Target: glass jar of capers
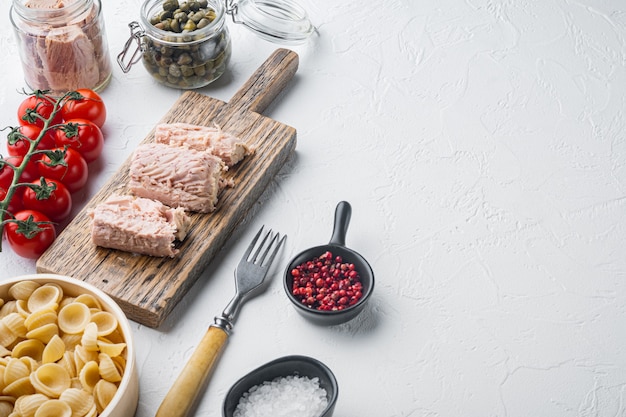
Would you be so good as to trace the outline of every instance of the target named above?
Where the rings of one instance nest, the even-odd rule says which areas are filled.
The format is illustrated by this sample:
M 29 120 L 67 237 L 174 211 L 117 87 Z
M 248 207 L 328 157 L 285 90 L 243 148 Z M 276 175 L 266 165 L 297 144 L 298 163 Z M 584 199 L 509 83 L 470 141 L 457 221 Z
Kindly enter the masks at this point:
M 224 6 L 222 0 L 147 0 L 143 5 L 141 11 L 141 21 L 145 32 L 141 39 L 142 61 L 147 70 L 161 83 L 171 87 L 183 89 L 193 89 L 205 86 L 219 78 L 224 72 L 231 55 L 231 40 L 225 21 Z

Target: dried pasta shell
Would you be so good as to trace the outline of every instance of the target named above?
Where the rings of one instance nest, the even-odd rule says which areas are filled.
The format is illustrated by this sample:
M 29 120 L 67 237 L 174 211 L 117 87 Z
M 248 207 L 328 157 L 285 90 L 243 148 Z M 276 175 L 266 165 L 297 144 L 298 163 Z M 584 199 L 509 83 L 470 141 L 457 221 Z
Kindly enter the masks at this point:
M 78 376 L 71 378 L 71 384 L 70 388 L 72 388 L 83 389 L 82 385 L 78 377 Z
M 95 401 L 92 395 L 81 389 L 75 388 L 69 388 L 63 392 L 59 398 L 60 400 L 65 402 L 69 405 L 73 412 L 72 416 L 83 416 L 87 414 L 91 409 L 95 407 Z
M 17 303 L 15 300 L 11 300 L 6 302 L 0 307 L 0 317 L 3 317 L 10 313 L 19 311 L 17 309 Z
M 79 346 L 82 336 L 83 335 L 79 333 L 77 334 L 70 334 L 64 333 L 61 337 L 65 344 L 67 349 L 69 350 L 73 350 L 78 344 Z
M 59 304 L 59 309 L 70 303 L 74 302 L 75 301 L 75 297 L 73 297 L 67 296 L 63 298 Z
M 98 340 L 99 351 L 108 355 L 111 357 L 115 357 L 120 356 L 126 347 L 126 343 L 113 343 L 102 341 L 103 340 Z
M 11 358 L 5 366 L 4 373 L 3 377 L 5 386 L 9 385 L 15 381 L 24 377 L 28 377 L 31 371 L 27 365 L 19 359 Z
M 100 376 L 104 379 L 110 382 L 119 382 L 122 378 L 122 374 L 111 357 L 105 354 L 100 353 L 98 357 L 99 363 L 99 368 Z
M 30 380 L 29 376 L 25 376 L 14 381 L 9 384 L 7 384 L 3 390 L 4 395 L 9 395 L 16 398 L 26 395 L 35 394 L 35 389 Z
M 125 341 L 124 336 L 123 336 L 118 328 L 113 332 L 111 334 L 107 335 L 106 340 L 112 343 L 124 343 Z
M 58 326 L 54 323 L 49 323 L 33 329 L 26 333 L 26 337 L 29 339 L 34 339 L 39 340 L 45 344 L 49 342 L 52 338 L 54 336 L 58 335 L 59 331 Z
M 70 387 L 71 379 L 65 368 L 59 364 L 53 363 L 48 363 L 42 365 L 30 374 L 30 380 L 34 388 L 39 392 L 51 398 L 58 398 L 62 392 Z
M 58 325 L 61 330 L 66 333 L 73 334 L 82 333 L 87 325 L 90 321 L 91 314 L 87 305 L 79 302 L 74 302 L 67 305 L 60 310 L 58 314 Z
M 40 340 L 34 339 L 27 339 L 20 342 L 12 349 L 12 357 L 17 358 L 28 357 L 33 359 L 36 361 L 40 361 L 42 357 L 43 351 L 45 346 Z
M 99 369 L 98 365 L 96 361 L 88 361 L 82 368 L 79 375 L 79 379 L 81 383 L 84 390 L 90 393 L 93 391 L 97 383 L 102 380 L 100 376 Z
M 51 363 L 56 362 L 62 358 L 66 350 L 65 344 L 61 338 L 57 335 L 54 335 L 50 340 L 43 350 L 42 359 L 42 363 Z
M 11 355 L 11 351 L 7 349 L 3 346 L 0 345 L 0 358 L 2 357 L 9 356 Z
M 2 400 L 1 402 L 0 400 L 0 417 L 14 417 L 10 414 L 12 414 L 14 409 L 12 402 Z
M 120 374 L 123 374 L 126 367 L 126 360 L 125 358 L 121 356 L 116 356 L 118 357 L 113 357 L 111 358 L 116 366 Z
M 73 352 L 66 350 L 61 359 L 57 363 L 65 368 L 69 375 L 73 378 L 78 376 L 76 369 Z
M 68 404 L 64 402 L 57 399 L 48 400 L 41 405 L 33 417 L 72 417 L 72 410 Z
M 40 393 L 34 393 L 36 394 L 27 395 L 19 397 L 15 402 L 15 411 L 20 415 L 26 417 L 33 417 L 38 408 L 45 402 L 50 399 L 44 395 Z
M 3 321 L 0 321 L 0 345 L 5 347 L 7 348 L 13 344 L 17 339 L 19 337 L 12 332 L 10 330 L 7 326 Z
M 92 314 L 91 321 L 97 325 L 97 333 L 99 337 L 107 336 L 112 333 L 117 329 L 118 325 L 118 321 L 114 315 L 106 311 L 99 311 Z
M 111 382 L 101 379 L 96 385 L 93 390 L 93 395 L 95 400 L 98 413 L 102 413 L 102 412 L 111 401 L 117 391 L 117 386 Z
M 32 330 L 38 327 L 48 324 L 52 323 L 56 323 L 57 319 L 57 313 L 55 309 L 51 308 L 44 308 L 46 309 L 41 309 L 28 315 L 24 320 L 24 324 L 27 330 Z
M 97 407 L 94 399 L 94 404 L 84 417 L 97 417 L 98 415 Z
M 15 300 L 27 300 L 35 290 L 42 285 L 38 283 L 33 281 L 28 280 L 24 280 L 12 285 L 9 289 L 8 293 L 11 298 Z
M 86 305 L 90 308 L 94 308 L 102 311 L 102 307 L 100 301 L 96 298 L 90 294 L 81 294 L 75 298 L 74 302 L 82 303 Z
M 2 318 L 2 322 L 15 334 L 19 337 L 23 338 L 26 337 L 27 330 L 24 324 L 25 320 L 23 316 L 16 312 L 9 314 Z
M 81 344 L 86 350 L 90 351 L 94 351 L 94 352 L 98 350 L 97 340 L 98 334 L 98 328 L 96 323 L 91 322 L 86 325 L 81 340 Z
M 98 353 L 95 351 L 90 351 L 86 349 L 81 345 L 77 345 L 74 350 L 74 361 L 77 373 L 79 374 L 86 363 L 93 361 L 97 361 L 97 357 Z
M 40 363 L 31 357 L 25 356 L 18 359 L 20 361 L 29 369 L 29 372 L 32 372 L 40 366 Z
M 63 295 L 62 289 L 59 286 L 51 284 L 45 284 L 33 291 L 33 292 L 27 301 L 27 307 L 30 312 L 34 312 L 40 309 L 53 306 L 57 306 Z
M 15 309 L 15 311 L 22 315 L 22 316 L 26 317 L 31 313 L 28 308 L 27 304 L 27 300 L 16 300 L 14 305 Z

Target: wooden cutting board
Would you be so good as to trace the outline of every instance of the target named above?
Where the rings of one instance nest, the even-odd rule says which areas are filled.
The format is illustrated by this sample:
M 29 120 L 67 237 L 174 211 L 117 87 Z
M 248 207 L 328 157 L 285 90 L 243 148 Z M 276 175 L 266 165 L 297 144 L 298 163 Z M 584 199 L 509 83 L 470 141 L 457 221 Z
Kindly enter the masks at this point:
M 236 226 L 259 197 L 295 149 L 297 130 L 260 114 L 285 87 L 297 70 L 299 58 L 295 52 L 285 49 L 278 49 L 263 63 L 228 103 L 190 91 L 183 93 L 159 123 L 182 122 L 209 126 L 216 124 L 225 131 L 241 137 L 255 152 L 226 173 L 226 178 L 234 180 L 234 187 L 224 189 L 220 194 L 216 212 L 208 214 L 191 213 L 192 223 L 188 236 L 180 246 L 178 258 L 157 258 L 97 247 L 90 241 L 91 210 L 113 193 L 128 193 L 130 157 L 125 161 L 117 172 L 74 218 L 46 252 L 37 261 L 37 271 L 41 273 L 55 273 L 80 279 L 99 288 L 116 300 L 130 319 L 150 327 L 158 327 L 198 278 L 225 243 Z M 154 128 L 142 142 L 154 142 Z

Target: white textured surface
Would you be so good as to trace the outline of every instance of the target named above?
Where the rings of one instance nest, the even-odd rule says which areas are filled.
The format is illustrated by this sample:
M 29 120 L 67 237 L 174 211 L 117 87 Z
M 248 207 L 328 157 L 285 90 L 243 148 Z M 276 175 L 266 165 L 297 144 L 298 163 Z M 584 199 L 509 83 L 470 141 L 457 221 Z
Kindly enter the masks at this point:
M 290 235 L 269 290 L 245 305 L 196 415 L 220 417 L 222 399 L 229 386 L 247 371 L 280 356 L 297 353 L 314 356 L 333 368 L 341 387 L 335 417 L 500 416 L 515 417 L 626 416 L 626 147 L 625 122 L 626 72 L 626 5 L 623 1 L 505 0 L 423 0 L 359 1 L 301 0 L 321 32 L 312 44 L 295 48 L 302 60 L 294 83 L 265 114 L 298 129 L 297 155 L 273 183 L 251 215 L 160 330 L 134 325 L 141 383 L 138 417 L 151 417 L 214 315 L 223 308 L 233 292 L 232 270 L 252 234 L 264 223 Z M 377 276 L 377 287 L 369 308 L 356 321 L 334 328 L 317 328 L 298 316 L 283 295 L 279 276 L 289 257 L 303 249 L 329 240 L 337 201 L 348 200 L 354 209 L 346 243 L 369 259 Z M 116 66 L 113 82 L 102 94 L 109 108 L 106 155 L 91 170 L 90 186 L 76 202 L 82 205 L 116 169 L 180 94 L 154 83 L 139 64 L 126 76 Z M 235 44 L 229 73 L 203 93 L 227 101 L 250 74 L 276 47 L 229 23 Z M 12 125 L 23 82 L 8 18 L 8 1 L 0 2 L 0 46 L 5 63 L 0 68 L 0 125 Z M 118 53 L 128 35 L 126 24 L 138 14 L 140 0 L 105 1 L 105 16 L 112 56 Z M 33 273 L 34 263 L 17 258 L 5 244 L 0 260 L 5 276 Z

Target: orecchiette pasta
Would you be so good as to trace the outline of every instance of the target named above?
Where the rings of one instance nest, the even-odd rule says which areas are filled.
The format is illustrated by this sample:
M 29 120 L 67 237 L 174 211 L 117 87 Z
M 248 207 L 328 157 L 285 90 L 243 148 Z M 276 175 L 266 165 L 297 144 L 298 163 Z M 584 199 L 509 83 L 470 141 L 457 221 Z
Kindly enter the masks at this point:
M 97 417 L 111 401 L 123 376 L 126 364 L 126 344 L 114 315 L 103 309 L 97 298 L 87 294 L 74 297 L 65 295 L 61 286 L 52 283 L 42 284 L 31 281 L 23 281 L 11 286 L 8 299 L 0 299 L 0 417 L 28 416 L 81 417 Z

